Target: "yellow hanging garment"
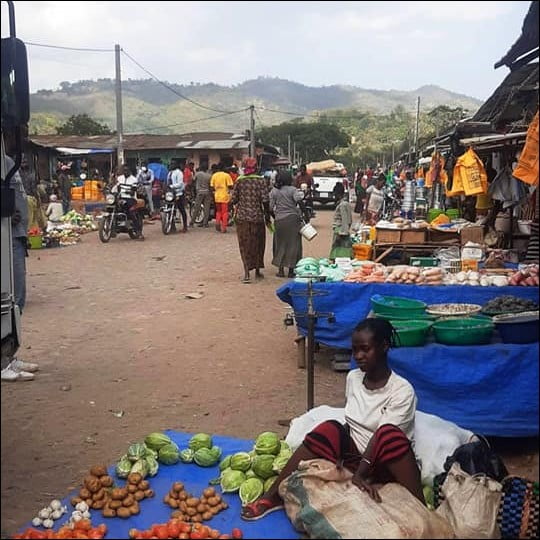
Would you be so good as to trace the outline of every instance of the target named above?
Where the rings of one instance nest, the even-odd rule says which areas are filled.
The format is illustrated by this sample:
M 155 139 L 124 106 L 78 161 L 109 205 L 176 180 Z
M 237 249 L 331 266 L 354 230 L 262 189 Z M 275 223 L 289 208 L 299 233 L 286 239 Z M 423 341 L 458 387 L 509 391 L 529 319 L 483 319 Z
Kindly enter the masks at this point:
M 487 175 L 485 169 L 481 160 L 475 152 L 470 147 L 463 155 L 458 158 L 454 170 L 453 178 L 454 182 L 452 188 L 452 193 L 461 189 L 466 196 L 478 195 L 487 193 L 488 186 L 487 179 Z
M 425 178 L 425 183 L 426 187 L 432 187 L 434 181 L 436 181 L 438 175 L 438 180 L 442 182 L 445 175 L 446 174 L 444 170 L 445 161 L 438 151 L 437 151 L 432 154 L 429 169 L 426 173 Z M 436 173 L 438 168 L 438 174 Z
M 539 181 L 539 113 L 537 112 L 528 129 L 525 145 L 518 161 L 518 164 L 513 173 L 514 177 L 530 185 L 537 185 Z

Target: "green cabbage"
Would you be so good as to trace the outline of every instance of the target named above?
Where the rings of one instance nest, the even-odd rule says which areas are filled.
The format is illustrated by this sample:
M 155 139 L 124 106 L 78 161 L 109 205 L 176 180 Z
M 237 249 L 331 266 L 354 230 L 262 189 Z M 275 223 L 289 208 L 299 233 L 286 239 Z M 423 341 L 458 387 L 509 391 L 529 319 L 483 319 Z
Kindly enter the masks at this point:
M 180 456 L 178 448 L 175 444 L 169 444 L 164 446 L 159 450 L 158 455 L 158 460 L 162 463 L 168 465 L 176 464 L 179 460 Z
M 268 491 L 272 486 L 277 479 L 279 477 L 276 475 L 277 476 L 273 476 L 265 480 L 264 485 L 264 493 L 268 492 Z
M 292 456 L 292 450 L 286 441 L 284 440 L 280 440 L 280 448 L 279 455 L 284 454 L 288 452 L 290 452 Z
M 281 447 L 279 438 L 277 434 L 272 432 L 264 432 L 259 435 L 256 439 L 254 449 L 257 454 L 270 454 L 277 455 L 279 452 Z
M 265 480 L 274 475 L 273 464 L 275 457 L 274 455 L 269 455 L 265 454 L 256 456 L 253 460 L 252 468 L 256 475 Z
M 180 460 L 184 463 L 192 463 L 194 458 L 194 451 L 188 448 L 181 451 L 180 450 L 179 456 Z
M 235 471 L 231 469 L 225 469 L 221 475 L 220 483 L 222 492 L 225 493 L 238 491 L 243 482 L 245 482 L 246 478 L 244 473 L 240 471 Z
M 230 463 L 230 467 L 234 470 L 238 470 L 244 472 L 248 471 L 251 466 L 251 459 L 250 455 L 246 452 L 238 452 L 231 457 Z
M 290 458 L 286 456 L 282 456 L 278 455 L 274 460 L 273 462 L 272 469 L 275 473 L 279 474 L 284 468 L 288 462 Z
M 158 462 L 154 457 L 150 456 L 146 456 L 144 459 L 146 462 L 148 473 L 148 475 L 152 477 L 156 475 L 158 471 L 159 467 L 159 463 Z
M 262 481 L 257 478 L 250 478 L 242 483 L 239 489 L 239 496 L 241 500 L 243 506 L 253 502 L 259 498 L 263 493 L 264 489 L 264 485 Z
M 201 448 L 194 452 L 193 459 L 197 465 L 205 467 L 209 467 L 214 465 L 218 462 L 221 452 L 221 448 L 215 446 L 210 449 L 206 448 Z
M 145 452 L 144 457 L 152 457 L 156 460 L 158 456 L 158 452 L 155 450 L 145 446 L 146 448 Z
M 191 450 L 196 451 L 201 448 L 206 448 L 210 449 L 213 445 L 212 438 L 210 435 L 203 433 L 198 433 L 191 438 L 188 445 Z
M 249 470 L 245 472 L 246 479 L 253 478 L 258 478 L 258 477 L 252 469 L 249 469 Z
M 128 458 L 125 454 L 118 462 L 116 466 L 116 475 L 120 478 L 126 478 L 130 474 L 133 464 Z
M 133 465 L 131 469 L 131 473 L 139 473 L 144 478 L 147 476 L 148 472 L 148 467 L 147 463 L 145 459 L 141 459 L 136 462 Z
M 230 467 L 230 463 L 231 461 L 232 455 L 228 455 L 220 462 L 219 467 L 221 472 L 222 471 Z
M 158 451 L 162 447 L 168 444 L 172 444 L 173 442 L 168 436 L 162 433 L 157 432 L 149 434 L 145 439 L 144 442 L 147 447 L 153 450 Z
M 146 452 L 147 448 L 143 443 L 136 443 L 129 446 L 127 454 L 128 458 L 133 462 L 135 462 L 145 457 Z

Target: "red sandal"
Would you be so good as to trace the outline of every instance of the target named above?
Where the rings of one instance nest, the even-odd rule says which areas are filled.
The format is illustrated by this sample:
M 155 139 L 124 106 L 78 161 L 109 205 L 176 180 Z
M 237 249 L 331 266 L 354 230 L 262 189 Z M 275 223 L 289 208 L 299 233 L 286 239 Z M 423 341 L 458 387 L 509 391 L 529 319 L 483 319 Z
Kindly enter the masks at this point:
M 254 521 L 258 520 L 275 511 L 283 509 L 283 505 L 280 504 L 276 505 L 269 499 L 262 498 L 254 502 L 246 505 L 245 505 L 242 510 L 241 518 L 247 521 Z M 246 509 L 250 511 L 250 515 L 246 515 L 244 512 Z

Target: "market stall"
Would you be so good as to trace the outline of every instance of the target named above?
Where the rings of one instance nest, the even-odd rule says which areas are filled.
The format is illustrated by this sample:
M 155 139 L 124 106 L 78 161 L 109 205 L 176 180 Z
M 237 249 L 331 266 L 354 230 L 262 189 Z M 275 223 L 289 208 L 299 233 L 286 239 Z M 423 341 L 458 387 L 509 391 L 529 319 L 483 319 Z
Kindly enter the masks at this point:
M 404 347 L 393 349 L 389 357 L 393 368 L 413 384 L 418 396 L 420 410 L 437 415 L 468 429 L 488 435 L 511 437 L 537 435 L 539 431 L 538 414 L 538 342 L 521 345 L 502 343 L 495 331 L 490 342 L 482 345 L 450 346 L 430 341 L 421 347 Z M 374 295 L 409 298 L 429 304 L 454 303 L 483 305 L 503 296 L 512 296 L 538 303 L 538 287 L 446 285 L 415 285 L 396 283 L 360 283 L 333 282 L 313 284 L 314 290 L 325 293 L 312 299 L 317 311 L 334 313 L 334 320 L 318 318 L 315 327 L 315 341 L 339 350 L 350 350 L 352 331 L 359 322 L 370 314 L 372 307 L 371 300 Z M 306 312 L 306 299 L 297 293 L 306 290 L 306 283 L 291 281 L 276 291 L 279 298 L 290 305 L 296 313 Z M 297 317 L 298 331 L 304 337 L 307 333 L 307 321 Z
M 90 518 L 93 526 L 105 523 L 107 530 L 105 538 L 130 539 L 130 530 L 146 531 L 154 524 L 167 523 L 174 511 L 163 499 L 169 494 L 175 482 L 181 482 L 189 493 L 194 496 L 202 495 L 205 489 L 211 487 L 208 482 L 220 476 L 220 469 L 217 462 L 214 466 L 200 466 L 195 463 L 184 463 L 180 461 L 174 464 L 167 465 L 160 461 L 157 474 L 145 477 L 154 495 L 140 501 L 140 513 L 127 518 L 115 517 L 104 518 L 101 511 L 90 509 Z M 241 501 L 237 493 L 224 493 L 218 484 L 215 488 L 216 493 L 220 493 L 228 508 L 218 513 L 203 523 L 223 534 L 228 534 L 230 538 L 252 538 L 293 539 L 299 536 L 292 526 L 284 510 L 276 511 L 261 521 L 247 522 L 240 518 Z M 213 435 L 213 444 L 221 449 L 223 456 L 252 450 L 254 441 Z M 52 529 L 57 530 L 66 522 L 76 506 L 72 504 L 73 499 L 80 491 L 71 494 L 61 501 L 61 506 L 67 509 L 66 513 L 54 523 Z M 180 449 L 188 447 L 192 434 L 173 431 L 164 432 Z M 126 482 L 117 476 L 117 466 L 108 467 L 108 474 L 115 486 L 123 486 Z M 242 534 L 231 535 L 234 529 L 240 529 Z M 132 445 L 128 451 L 138 452 L 136 445 Z M 46 531 L 42 525 L 38 525 L 37 530 Z M 78 536 L 63 536 L 67 538 L 75 538 Z M 33 526 L 28 524 L 23 531 Z M 84 482 L 89 483 L 88 474 Z

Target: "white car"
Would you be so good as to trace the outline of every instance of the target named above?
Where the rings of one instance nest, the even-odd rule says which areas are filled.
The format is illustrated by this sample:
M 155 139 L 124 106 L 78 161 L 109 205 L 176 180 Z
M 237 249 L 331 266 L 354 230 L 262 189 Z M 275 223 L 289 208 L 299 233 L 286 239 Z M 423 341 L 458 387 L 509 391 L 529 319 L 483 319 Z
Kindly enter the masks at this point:
M 323 205 L 330 203 L 335 204 L 336 202 L 336 198 L 334 194 L 334 189 L 337 183 L 342 183 L 345 190 L 345 196 L 348 201 L 349 183 L 348 177 L 337 174 L 328 174 L 323 176 L 313 176 L 313 200 Z

